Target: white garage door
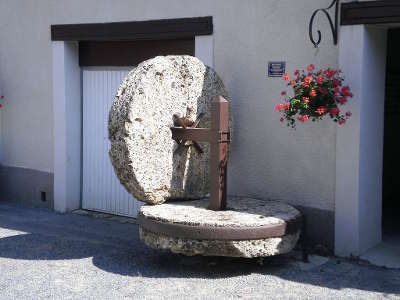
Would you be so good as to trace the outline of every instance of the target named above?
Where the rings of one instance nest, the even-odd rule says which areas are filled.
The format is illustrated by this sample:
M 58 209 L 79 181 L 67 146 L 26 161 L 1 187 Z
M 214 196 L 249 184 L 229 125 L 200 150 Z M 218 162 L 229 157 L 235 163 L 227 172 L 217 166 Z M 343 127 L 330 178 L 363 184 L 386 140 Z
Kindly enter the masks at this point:
M 127 216 L 136 217 L 140 207 L 139 202 L 134 199 L 132 195 L 128 193 L 120 183 L 114 172 L 108 153 L 110 147 L 110 143 L 108 139 L 108 114 L 117 90 L 121 82 L 132 68 L 119 68 L 97 67 L 95 68 L 88 68 L 83 70 L 83 156 L 83 172 L 82 207 L 85 209 Z

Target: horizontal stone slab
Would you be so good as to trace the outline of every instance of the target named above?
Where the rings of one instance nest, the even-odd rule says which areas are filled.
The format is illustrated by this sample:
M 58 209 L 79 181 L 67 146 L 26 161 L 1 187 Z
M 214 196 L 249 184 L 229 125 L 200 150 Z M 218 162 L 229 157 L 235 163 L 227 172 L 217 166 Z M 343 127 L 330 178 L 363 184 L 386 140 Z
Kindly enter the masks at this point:
M 213 211 L 207 209 L 209 202 L 208 198 L 183 202 L 167 203 L 160 205 L 152 206 L 146 205 L 141 208 L 138 218 L 142 240 L 150 247 L 190 255 L 200 254 L 205 255 L 255 257 L 275 255 L 290 251 L 298 241 L 302 224 L 302 217 L 299 211 L 289 205 L 275 201 L 267 201 L 242 197 L 228 197 L 228 207 L 226 211 Z

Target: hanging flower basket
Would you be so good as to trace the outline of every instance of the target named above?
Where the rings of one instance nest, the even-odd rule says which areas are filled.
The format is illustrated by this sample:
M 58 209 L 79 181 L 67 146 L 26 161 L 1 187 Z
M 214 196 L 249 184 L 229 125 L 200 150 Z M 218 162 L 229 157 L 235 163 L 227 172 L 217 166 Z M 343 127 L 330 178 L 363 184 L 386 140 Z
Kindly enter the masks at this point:
M 330 69 L 315 71 L 315 66 L 311 64 L 307 67 L 307 71 L 303 70 L 295 70 L 293 79 L 287 74 L 283 74 L 283 80 L 288 81 L 287 85 L 293 89 L 294 95 L 293 97 L 288 96 L 286 91 L 282 91 L 283 102 L 277 103 L 275 108 L 284 115 L 280 119 L 281 123 L 286 120 L 288 126 L 296 128 L 296 120 L 302 123 L 310 121 L 318 121 L 328 116 L 335 122 L 342 126 L 351 115 L 350 110 L 343 114 L 341 107 L 346 104 L 349 98 L 354 97 L 348 86 L 343 86 L 344 79 L 340 70 Z

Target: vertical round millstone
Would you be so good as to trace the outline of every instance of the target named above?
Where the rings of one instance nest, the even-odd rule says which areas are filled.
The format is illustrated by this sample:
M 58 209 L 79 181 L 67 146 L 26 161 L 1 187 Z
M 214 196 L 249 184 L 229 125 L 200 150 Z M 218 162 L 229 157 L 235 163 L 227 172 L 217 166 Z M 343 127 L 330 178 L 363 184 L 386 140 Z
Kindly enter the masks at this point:
M 189 120 L 194 122 L 198 116 L 202 116 L 198 127 L 210 128 L 211 110 L 211 102 L 214 97 L 220 95 L 227 98 L 227 93 L 221 80 L 211 68 L 206 66 L 199 59 L 189 56 L 159 56 L 139 64 L 127 77 L 122 83 L 118 91 L 109 115 L 109 138 L 111 142 L 110 157 L 116 174 L 123 185 L 136 199 L 151 204 L 159 204 L 171 198 L 176 199 L 197 199 L 205 196 L 209 191 L 209 145 L 205 143 L 198 143 L 205 153 L 201 154 L 189 143 L 179 149 L 177 143 L 173 140 L 170 128 L 174 126 L 173 115 L 178 113 L 181 117 L 186 116 Z

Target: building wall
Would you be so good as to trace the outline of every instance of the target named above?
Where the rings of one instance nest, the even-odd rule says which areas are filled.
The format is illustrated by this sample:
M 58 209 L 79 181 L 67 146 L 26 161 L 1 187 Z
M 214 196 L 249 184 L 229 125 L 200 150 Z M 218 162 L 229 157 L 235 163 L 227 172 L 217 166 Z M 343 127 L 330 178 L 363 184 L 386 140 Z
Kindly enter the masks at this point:
M 333 216 L 335 192 L 335 156 L 336 128 L 332 121 L 301 125 L 295 130 L 287 128 L 279 122 L 280 115 L 274 111 L 274 104 L 279 101 L 281 90 L 286 87 L 280 78 L 267 78 L 267 61 L 286 61 L 289 72 L 313 62 L 317 67 L 338 67 L 338 49 L 333 44 L 327 20 L 322 16 L 316 18 L 317 29 L 322 30 L 323 40 L 319 49 L 314 49 L 308 38 L 308 22 L 314 10 L 329 5 L 332 0 L 252 0 L 248 1 L 232 0 L 228 1 L 216 0 L 191 1 L 181 0 L 67 0 L 2 0 L 0 4 L 0 86 L 6 97 L 5 107 L 1 113 L 1 163 L 6 166 L 27 168 L 48 173 L 53 173 L 53 146 L 52 65 L 52 50 L 50 36 L 50 24 L 128 21 L 213 15 L 214 31 L 214 66 L 228 88 L 235 121 L 235 134 L 233 138 L 229 179 L 229 191 L 233 194 L 247 195 L 265 199 L 278 199 L 310 211 L 311 220 L 319 220 L 333 230 Z
M 344 256 L 358 256 L 381 241 L 382 205 L 382 171 L 383 151 L 385 86 L 386 62 L 387 30 L 384 26 L 374 26 L 357 25 L 343 27 L 341 33 L 340 63 L 355 96 L 348 107 L 353 113 L 351 121 L 346 128 L 340 128 L 337 135 L 336 194 L 335 203 L 336 225 L 335 229 L 336 239 L 336 254 Z

